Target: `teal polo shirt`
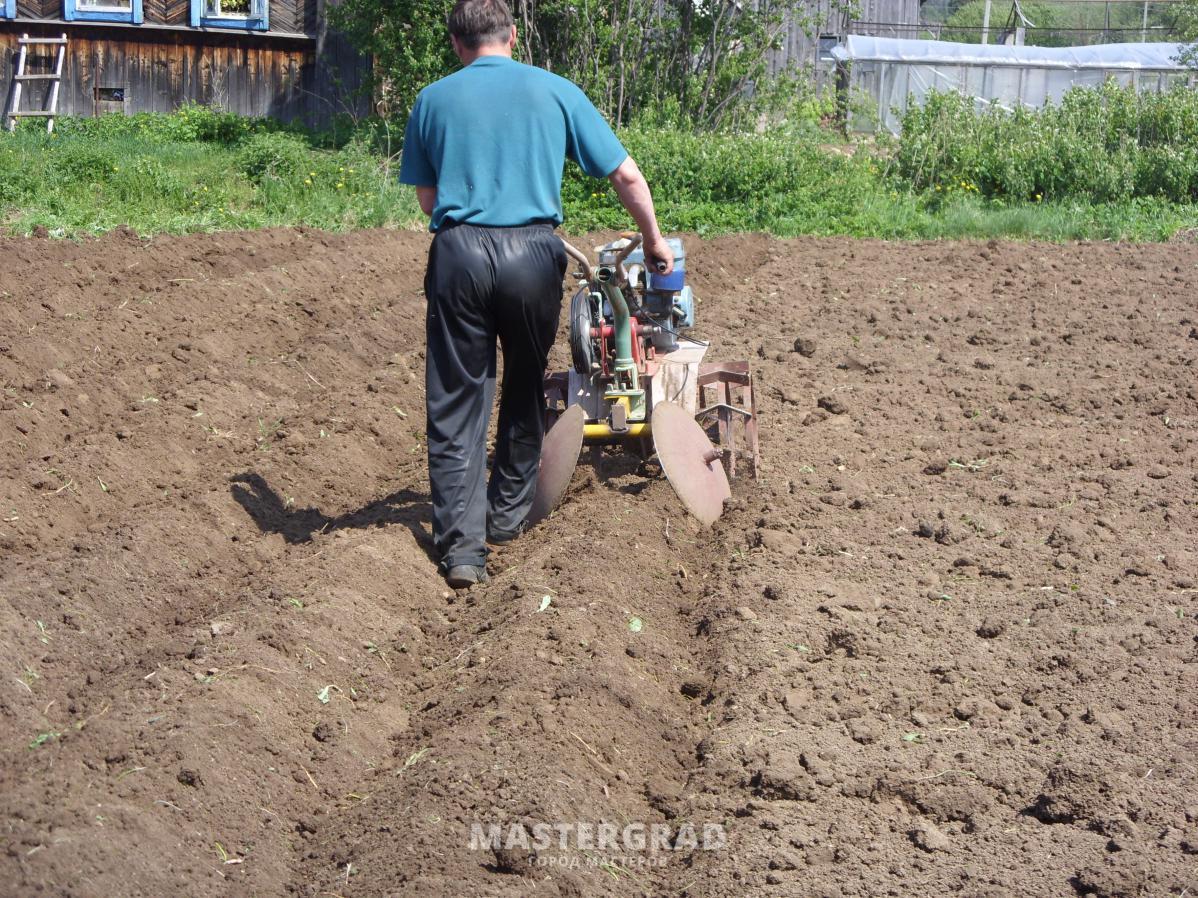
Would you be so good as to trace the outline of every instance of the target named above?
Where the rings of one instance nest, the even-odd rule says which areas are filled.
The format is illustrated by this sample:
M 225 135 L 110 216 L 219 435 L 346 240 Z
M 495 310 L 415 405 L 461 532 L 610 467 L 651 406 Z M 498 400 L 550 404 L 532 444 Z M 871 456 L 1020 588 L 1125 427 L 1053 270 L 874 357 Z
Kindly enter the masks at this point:
M 538 222 L 562 223 L 561 186 L 565 157 L 575 160 L 588 175 L 598 178 L 609 176 L 629 155 L 602 116 L 576 84 L 547 71 L 500 56 L 482 56 L 464 68 L 422 89 L 414 106 L 406 129 L 399 180 L 406 184 L 438 188 L 429 230 L 436 231 L 448 222 L 493 226 L 518 226 Z

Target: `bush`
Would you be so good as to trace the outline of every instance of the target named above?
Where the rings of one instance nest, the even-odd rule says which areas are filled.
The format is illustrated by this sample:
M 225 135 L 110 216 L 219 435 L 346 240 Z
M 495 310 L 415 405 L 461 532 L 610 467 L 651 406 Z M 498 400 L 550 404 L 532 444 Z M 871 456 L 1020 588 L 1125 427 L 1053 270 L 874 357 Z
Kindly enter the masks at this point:
M 733 231 L 770 231 L 788 233 L 861 233 L 868 213 L 864 198 L 882 188 L 877 167 L 868 156 L 851 157 L 825 150 L 814 138 L 791 134 L 700 134 L 688 131 L 623 129 L 618 135 L 651 184 L 662 229 L 711 233 Z M 570 228 L 625 228 L 631 222 L 608 183 L 586 177 L 576 166 L 569 165 L 563 185 L 563 203 Z
M 260 133 L 248 137 L 241 145 L 236 158 L 238 170 L 249 178 L 252 183 L 261 184 L 266 180 L 285 181 L 294 181 L 303 177 L 310 150 L 303 140 L 293 135 L 282 133 Z
M 236 144 L 253 134 L 286 131 L 288 127 L 269 119 L 251 118 L 197 104 L 185 104 L 173 113 L 139 113 L 134 115 L 110 114 L 87 118 L 65 117 L 58 120 L 58 131 L 62 137 L 88 137 L 100 139 L 131 137 L 158 143 L 169 142 L 209 142 L 230 145 Z
M 1185 204 L 1198 197 L 1198 92 L 1179 88 L 1163 94 L 1138 93 L 1110 82 L 1100 88 L 1072 88 L 1058 106 L 1008 111 L 994 106 L 978 111 L 972 99 L 955 94 L 932 94 L 922 108 L 912 107 L 905 113 L 894 159 L 898 173 L 912 188 L 942 193 L 970 190 L 992 198 L 1037 202 L 1055 199 L 1083 199 L 1096 202 L 1122 201 L 1135 197 L 1157 196 Z
M 1044 46 L 1065 46 L 1070 43 L 1066 36 L 1052 33 L 1052 29 L 1063 27 L 1064 18 L 1058 8 L 1042 3 L 1031 2 L 1020 4 L 1024 14 L 1036 27 L 1027 29 L 1027 40 L 1029 44 Z M 980 44 L 986 0 L 970 0 L 955 11 L 947 20 L 939 39 L 950 41 Z M 1006 25 L 1008 14 L 1006 7 L 993 6 L 989 25 L 991 42 L 995 41 Z

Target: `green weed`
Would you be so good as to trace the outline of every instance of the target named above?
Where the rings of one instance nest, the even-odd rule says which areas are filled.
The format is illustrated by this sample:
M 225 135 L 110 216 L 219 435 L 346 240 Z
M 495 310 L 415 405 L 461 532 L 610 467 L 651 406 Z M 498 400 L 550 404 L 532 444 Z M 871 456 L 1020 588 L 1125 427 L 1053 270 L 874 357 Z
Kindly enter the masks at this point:
M 839 235 L 893 239 L 975 238 L 1163 240 L 1198 223 L 1198 94 L 1178 91 L 1154 97 L 1108 87 L 1071 91 L 1057 108 L 976 113 L 969 101 L 953 96 L 934 96 L 925 108 L 908 111 L 901 138 L 848 147 L 805 117 L 763 133 L 702 133 L 646 118 L 618 134 L 653 186 L 660 222 L 667 232 L 723 233 L 759 230 L 780 236 Z M 94 235 L 126 224 L 142 235 L 307 225 L 337 231 L 371 227 L 424 227 L 413 191 L 393 179 L 390 130 L 376 120 L 338 129 L 336 137 L 188 105 L 174 113 L 61 120 L 53 136 L 27 126 L 0 136 L 0 230 L 26 234 L 41 226 L 54 236 Z M 587 178 L 572 162 L 566 169 L 562 195 L 566 232 L 627 228 L 631 222 L 607 181 Z

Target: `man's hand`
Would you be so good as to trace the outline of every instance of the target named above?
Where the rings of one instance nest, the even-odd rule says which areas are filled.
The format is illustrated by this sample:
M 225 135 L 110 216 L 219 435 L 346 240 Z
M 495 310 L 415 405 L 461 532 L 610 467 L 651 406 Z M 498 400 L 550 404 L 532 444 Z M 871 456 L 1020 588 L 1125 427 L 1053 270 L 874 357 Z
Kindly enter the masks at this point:
M 608 177 L 625 208 L 635 220 L 642 235 L 645 257 L 651 263 L 664 263 L 664 267 L 654 264 L 654 270 L 661 274 L 671 273 L 674 266 L 672 250 L 662 236 L 657 222 L 651 192 L 639 168 L 631 157 L 627 157 L 621 165 Z
M 654 239 L 643 238 L 643 249 L 645 257 L 654 272 L 661 274 L 668 274 L 674 270 L 674 257 L 672 249 L 664 237 L 659 232 Z M 663 267 L 660 263 L 664 263 Z

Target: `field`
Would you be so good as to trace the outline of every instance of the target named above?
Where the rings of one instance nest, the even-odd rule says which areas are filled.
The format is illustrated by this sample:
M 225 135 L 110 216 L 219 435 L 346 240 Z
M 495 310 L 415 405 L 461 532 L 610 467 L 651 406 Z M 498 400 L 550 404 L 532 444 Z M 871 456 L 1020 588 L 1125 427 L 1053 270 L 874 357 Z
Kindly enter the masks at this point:
M 126 230 L 79 242 L 7 237 L 0 242 L 0 619 L 0 818 L 0 893 L 16 896 L 649 896 L 1171 896 L 1198 894 L 1198 394 L 1198 245 L 860 241 L 742 236 L 687 240 L 700 324 L 716 359 L 750 358 L 757 377 L 765 470 L 759 482 L 740 481 L 723 520 L 700 531 L 655 468 L 612 453 L 580 469 L 558 514 L 492 558 L 489 586 L 447 594 L 429 555 L 422 385 L 424 233 L 281 230 L 140 238 Z M 528 833 L 541 823 L 670 824 L 678 844 L 664 851 L 470 849 L 472 823 Z M 725 846 L 692 850 L 680 836 L 682 823 L 723 826 Z

